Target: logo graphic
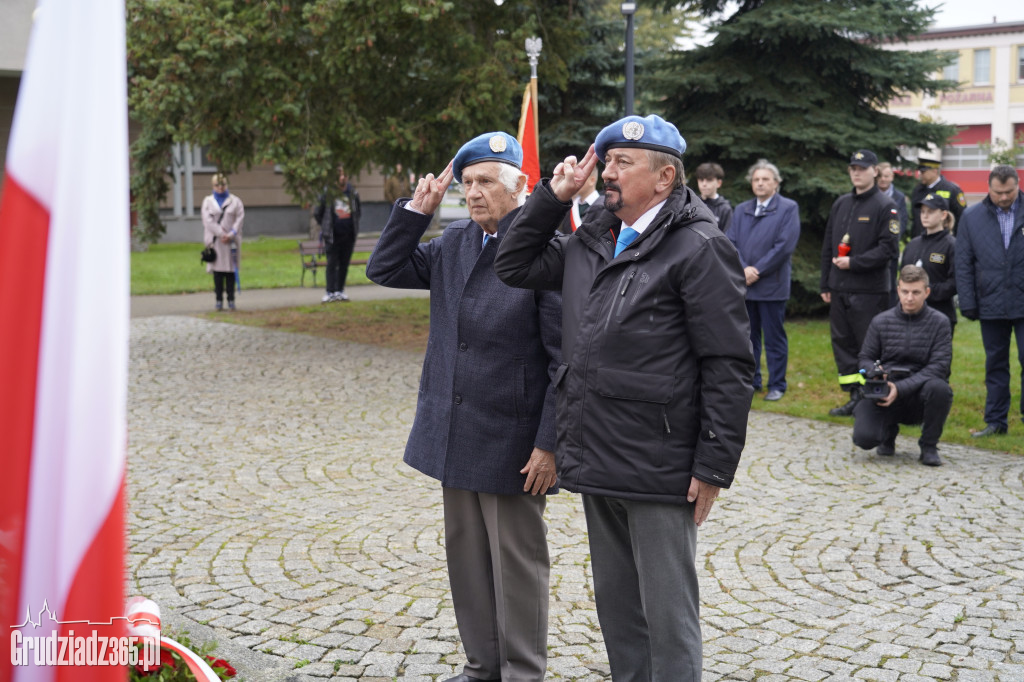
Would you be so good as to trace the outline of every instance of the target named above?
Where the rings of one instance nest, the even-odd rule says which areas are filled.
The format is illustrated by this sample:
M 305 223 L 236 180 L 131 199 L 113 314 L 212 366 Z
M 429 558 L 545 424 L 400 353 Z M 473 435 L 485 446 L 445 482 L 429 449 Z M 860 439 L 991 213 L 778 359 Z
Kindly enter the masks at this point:
M 507 145 L 505 138 L 499 135 L 494 135 L 489 140 L 489 146 L 492 152 L 497 153 L 505 152 Z
M 631 121 L 624 124 L 622 130 L 623 137 L 628 140 L 639 140 L 643 137 L 645 130 L 643 124 L 635 121 Z
M 158 616 L 144 610 L 146 602 L 137 603 L 135 610 L 130 604 L 128 615 L 111 617 L 107 620 L 60 620 L 45 601 L 33 620 L 31 607 L 27 607 L 24 622 L 10 626 L 11 665 L 16 666 L 120 666 L 138 665 L 158 667 L 160 663 L 160 621 Z M 96 628 L 109 628 L 116 625 L 123 621 L 122 631 L 128 634 L 115 637 L 100 634 Z

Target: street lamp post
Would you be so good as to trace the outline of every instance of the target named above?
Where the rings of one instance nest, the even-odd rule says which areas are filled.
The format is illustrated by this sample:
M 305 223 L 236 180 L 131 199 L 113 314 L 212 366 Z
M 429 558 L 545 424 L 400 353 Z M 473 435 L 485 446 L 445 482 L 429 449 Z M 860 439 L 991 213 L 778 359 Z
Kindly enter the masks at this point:
M 625 46 L 626 50 L 625 69 L 625 115 L 629 116 L 633 114 L 634 104 L 634 65 L 633 26 L 633 19 L 636 9 L 636 2 L 621 2 L 621 13 L 626 17 L 626 29 Z

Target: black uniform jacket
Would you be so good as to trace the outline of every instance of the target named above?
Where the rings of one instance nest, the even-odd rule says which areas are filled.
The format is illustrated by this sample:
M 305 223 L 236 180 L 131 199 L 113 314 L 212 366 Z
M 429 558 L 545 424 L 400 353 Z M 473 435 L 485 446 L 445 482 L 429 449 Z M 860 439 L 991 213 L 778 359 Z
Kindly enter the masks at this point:
M 866 192 L 844 194 L 835 201 L 830 212 L 822 247 L 820 291 L 836 293 L 884 293 L 891 290 L 889 263 L 898 257 L 898 237 L 900 229 L 897 210 L 892 200 L 874 186 Z M 832 263 L 832 258 L 837 256 L 838 245 L 846 233 L 850 236 L 850 270 L 841 270 Z
M 675 189 L 648 228 L 619 257 L 613 257 L 615 240 L 622 222 L 606 209 L 588 211 L 582 226 L 571 235 L 552 236 L 570 205 L 555 198 L 546 181 L 539 183 L 499 247 L 494 269 L 502 280 L 513 286 L 563 290 L 563 363 L 556 376 L 559 477 L 563 487 L 573 491 L 621 498 L 684 504 L 692 476 L 722 488 L 731 486 L 744 443 L 752 390 L 753 361 L 744 298 L 744 279 L 736 250 L 718 228 L 709 210 L 689 188 Z
M 901 266 L 917 265 L 923 268 L 928 275 L 931 292 L 927 300 L 929 306 L 946 315 L 952 326 L 957 323 L 954 301 L 956 293 L 955 267 L 954 263 L 956 239 L 947 230 L 931 234 L 926 233 L 909 241 L 903 252 Z

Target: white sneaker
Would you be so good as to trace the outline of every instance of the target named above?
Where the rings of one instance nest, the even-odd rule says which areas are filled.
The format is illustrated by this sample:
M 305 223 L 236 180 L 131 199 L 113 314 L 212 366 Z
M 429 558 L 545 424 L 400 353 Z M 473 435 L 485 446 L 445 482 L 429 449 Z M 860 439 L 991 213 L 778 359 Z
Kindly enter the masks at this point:
M 348 296 L 343 292 L 336 292 L 333 301 L 339 301 L 346 302 L 350 300 Z
M 328 292 L 322 297 L 321 302 L 324 303 L 330 302 L 334 300 L 335 293 L 333 292 Z

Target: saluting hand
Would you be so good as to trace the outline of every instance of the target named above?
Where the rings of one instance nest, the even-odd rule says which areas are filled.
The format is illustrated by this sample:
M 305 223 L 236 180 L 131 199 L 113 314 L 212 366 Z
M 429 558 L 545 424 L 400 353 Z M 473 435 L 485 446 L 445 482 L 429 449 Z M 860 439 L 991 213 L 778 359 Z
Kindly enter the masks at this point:
M 578 162 L 576 157 L 571 155 L 567 157 L 555 167 L 551 180 L 550 186 L 557 198 L 564 202 L 569 201 L 583 186 L 597 164 L 598 158 L 592 144 L 582 160 Z
M 412 199 L 408 204 L 409 208 L 431 216 L 438 208 L 453 178 L 453 161 L 450 161 L 446 168 L 436 177 L 432 174 L 428 174 L 419 180 Z

